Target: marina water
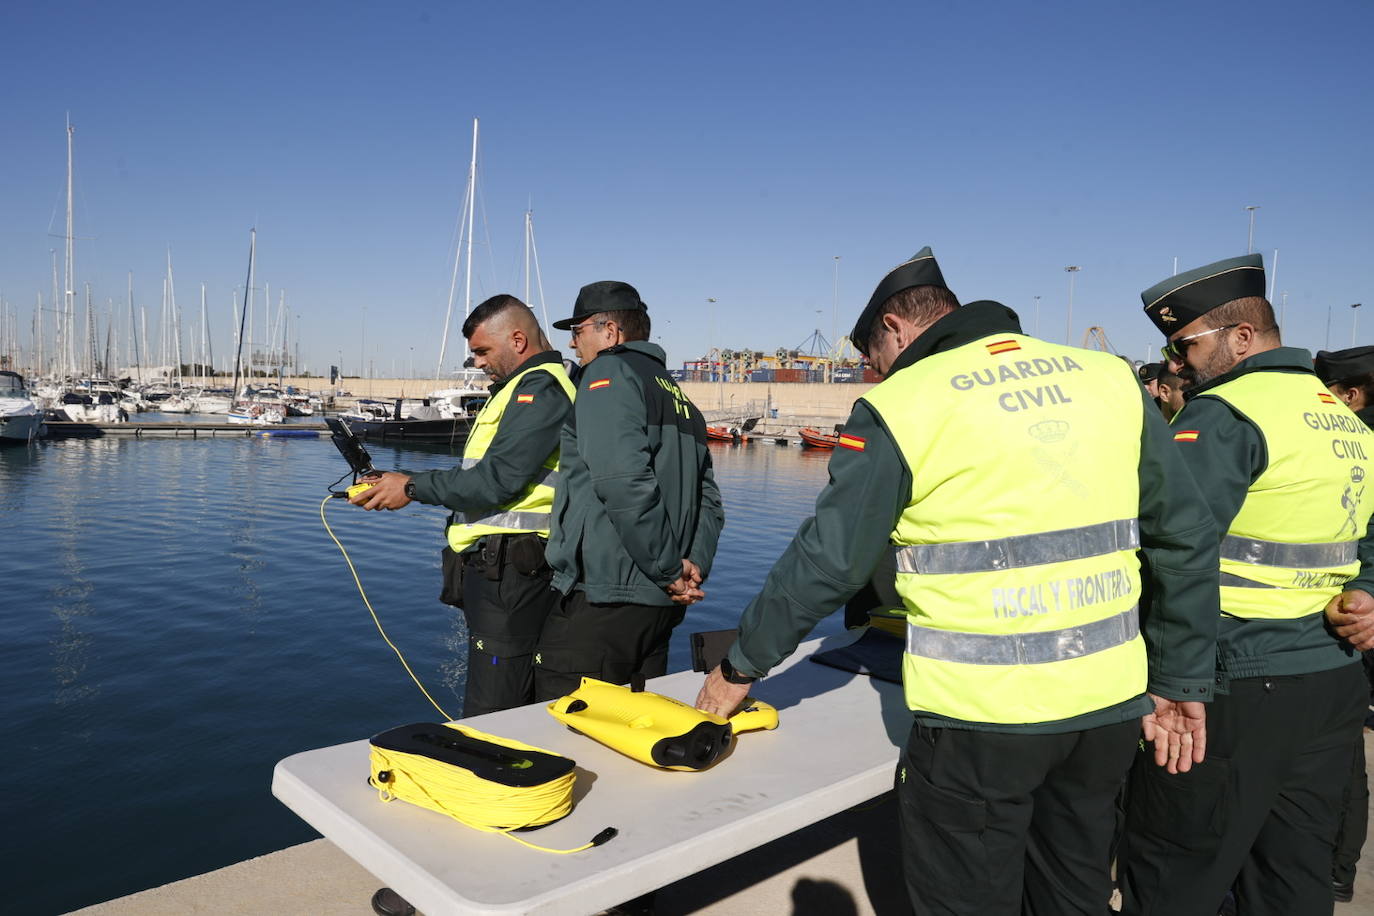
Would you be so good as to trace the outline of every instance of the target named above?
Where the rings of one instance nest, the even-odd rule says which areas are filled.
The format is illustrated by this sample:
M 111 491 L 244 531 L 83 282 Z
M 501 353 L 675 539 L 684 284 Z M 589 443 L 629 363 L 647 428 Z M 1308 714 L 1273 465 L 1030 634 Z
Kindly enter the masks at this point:
M 437 716 L 379 636 L 339 553 L 320 523 L 320 499 L 346 466 L 328 439 L 219 438 L 140 439 L 112 436 L 0 448 L 0 565 L 6 638 L 0 653 L 0 713 L 10 765 L 4 859 L 18 879 L 5 908 L 10 912 L 59 913 L 207 871 L 311 839 L 316 833 L 270 795 L 272 767 L 295 752 L 363 738 L 395 725 Z M 466 633 L 458 611 L 438 603 L 444 510 L 416 504 L 394 513 L 368 513 L 333 499 L 324 507 L 388 633 L 442 706 L 459 715 L 466 667 Z M 757 443 L 711 447 L 727 518 L 705 602 L 693 607 L 674 637 L 669 670 L 689 668 L 688 632 L 731 627 L 827 481 L 828 453 Z M 456 455 L 445 446 L 368 446 L 377 467 L 419 470 L 452 467 Z M 831 615 L 817 633 L 839 632 L 839 615 Z

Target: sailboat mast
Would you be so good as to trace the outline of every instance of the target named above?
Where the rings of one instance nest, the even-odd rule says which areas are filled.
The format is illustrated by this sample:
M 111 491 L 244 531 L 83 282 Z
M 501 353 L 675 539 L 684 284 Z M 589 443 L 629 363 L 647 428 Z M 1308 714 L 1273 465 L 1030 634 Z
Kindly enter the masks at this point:
M 37 297 L 34 338 L 36 351 L 34 371 L 35 375 L 41 377 L 44 373 L 44 331 L 42 318 L 43 306 L 42 292 L 38 292 Z
M 243 329 L 247 314 L 249 291 L 252 286 L 254 269 L 256 228 L 250 230 L 250 250 L 247 279 L 245 284 L 244 307 L 239 317 L 238 350 L 236 355 L 233 385 L 231 392 L 231 404 L 238 396 L 238 384 L 241 362 L 243 339 Z
M 479 119 L 474 117 L 473 124 L 472 155 L 470 164 L 469 179 L 467 257 L 465 287 L 465 321 L 471 310 L 472 253 L 475 210 L 475 197 Z M 466 336 L 464 342 L 464 364 L 469 354 Z
M 532 219 L 532 209 L 527 213 L 529 249 L 533 259 L 536 285 L 543 321 L 545 333 L 552 339 L 553 329 L 549 322 L 542 281 L 542 273 L 537 252 L 537 244 L 535 240 Z M 533 309 L 532 303 L 527 298 L 526 303 Z
M 458 226 L 459 236 L 455 248 L 451 278 L 439 355 L 434 378 L 436 383 L 442 377 L 456 289 L 458 270 L 462 257 L 462 226 L 465 216 L 468 223 L 467 290 L 467 302 L 465 315 L 470 312 L 471 302 L 470 292 L 471 278 L 472 203 L 475 196 L 475 179 L 478 119 L 474 118 L 473 129 L 473 149 L 467 190 L 464 197 L 465 214 L 461 214 Z M 466 339 L 464 350 L 464 363 L 467 356 Z
M 213 372 L 213 362 L 210 356 L 210 347 L 208 329 L 208 317 L 206 297 L 206 284 L 201 282 L 201 335 L 201 376 L 206 377 Z M 210 366 L 208 372 L 206 366 L 208 362 Z M 206 384 L 210 383 L 202 381 Z
M 91 300 L 91 289 L 90 284 L 86 282 L 85 287 L 86 326 L 86 376 L 95 377 L 97 357 L 96 332 L 97 333 Z
M 135 322 L 134 304 L 132 290 L 132 271 L 128 271 L 128 288 L 127 292 L 130 324 L 130 335 L 133 348 L 134 361 L 137 368 L 138 380 L 141 386 L 143 381 L 142 366 L 142 358 L 140 353 L 137 329 Z
M 167 250 L 167 278 L 172 319 L 172 342 L 175 352 L 174 357 L 176 374 L 179 387 L 184 387 L 184 379 L 182 369 L 182 352 L 181 319 L 180 313 L 175 297 L 174 280 L 170 248 Z
M 65 336 L 64 369 L 74 373 L 76 369 L 75 348 L 72 332 L 75 312 L 73 193 L 73 147 L 74 129 L 68 115 L 67 126 L 67 186 L 65 246 L 65 281 L 64 314 L 67 326 L 67 332 Z

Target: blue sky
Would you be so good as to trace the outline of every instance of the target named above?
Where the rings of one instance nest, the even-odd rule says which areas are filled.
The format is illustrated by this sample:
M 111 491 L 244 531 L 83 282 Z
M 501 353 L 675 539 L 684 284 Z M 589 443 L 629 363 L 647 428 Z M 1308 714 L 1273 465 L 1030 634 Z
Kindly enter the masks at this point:
M 1068 264 L 1076 264 L 1074 339 L 1100 324 L 1120 351 L 1140 359 L 1159 339 L 1140 311 L 1139 292 L 1172 272 L 1245 252 L 1248 205 L 1258 205 L 1254 245 L 1270 261 L 1278 248 L 1277 291 L 1287 291 L 1286 340 L 1313 349 L 1325 346 L 1328 307 L 1333 308 L 1332 347 L 1349 346 L 1353 302 L 1374 301 L 1371 71 L 1364 54 L 1374 21 L 1369 3 L 683 4 L 252 3 L 7 3 L 0 22 L 0 292 L 27 330 L 37 294 L 51 295 L 50 249 L 62 249 L 67 111 L 76 129 L 77 279 L 123 307 L 127 270 L 153 322 L 169 245 L 186 321 L 198 314 L 199 283 L 207 283 L 217 353 L 227 348 L 230 302 L 245 273 L 249 227 L 258 227 L 258 277 L 299 316 L 303 362 L 317 371 L 340 358 L 351 374 L 365 357 L 378 375 L 435 363 L 469 155 L 471 117 L 483 119 L 474 299 L 520 289 L 524 208 L 531 201 L 550 317 L 565 317 L 582 283 L 619 278 L 638 286 L 674 365 L 715 343 L 770 351 L 832 328 L 834 256 L 839 255 L 839 328 L 846 330 L 887 268 L 929 243 L 960 299 L 995 298 L 1018 310 L 1031 331 L 1038 294 L 1042 336 L 1064 339 Z

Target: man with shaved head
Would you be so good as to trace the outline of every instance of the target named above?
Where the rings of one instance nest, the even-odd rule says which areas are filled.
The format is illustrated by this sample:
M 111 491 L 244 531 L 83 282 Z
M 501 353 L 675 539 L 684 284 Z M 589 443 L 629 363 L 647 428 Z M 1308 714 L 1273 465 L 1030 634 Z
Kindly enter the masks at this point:
M 493 380 L 489 400 L 475 419 L 459 468 L 413 474 L 382 473 L 373 487 L 352 500 L 367 509 L 399 509 L 413 500 L 452 509 L 444 552 L 444 601 L 464 609 L 469 633 L 469 658 L 463 716 L 468 717 L 533 702 L 532 651 L 558 594 L 550 588 L 551 571 L 544 558 L 558 470 L 560 430 L 571 409 L 574 390 L 558 351 L 553 350 L 527 305 L 511 295 L 497 295 L 473 309 L 462 328 L 476 365 Z

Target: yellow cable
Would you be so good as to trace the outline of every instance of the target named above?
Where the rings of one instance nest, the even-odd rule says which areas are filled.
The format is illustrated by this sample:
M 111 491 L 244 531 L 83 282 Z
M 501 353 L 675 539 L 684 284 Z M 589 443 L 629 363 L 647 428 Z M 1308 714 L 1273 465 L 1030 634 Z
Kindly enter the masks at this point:
M 569 814 L 573 808 L 572 793 L 575 780 L 575 770 L 534 787 L 513 787 L 482 778 L 462 768 L 423 756 L 380 748 L 374 745 L 371 749 L 372 784 L 384 802 L 399 799 L 451 817 L 469 827 L 484 832 L 501 834 L 531 849 L 557 854 L 569 854 L 582 851 L 605 841 L 600 837 L 572 849 L 555 849 L 531 843 L 511 833 L 516 830 L 548 824 Z M 452 723 L 446 726 L 474 738 L 505 747 L 547 754 L 551 752 Z
M 573 854 L 604 843 L 616 835 L 614 828 L 607 828 L 587 843 L 571 849 L 554 849 L 534 844 L 513 835 L 511 831 L 548 824 L 565 816 L 573 809 L 572 793 L 575 781 L 575 769 L 542 785 L 525 788 L 512 787 L 482 778 L 466 770 L 419 755 L 382 749 L 374 745 L 371 749 L 372 776 L 369 780 L 384 801 L 399 799 L 441 813 L 482 832 L 499 833 L 531 849 L 557 854 Z M 325 506 L 333 497 L 327 495 L 320 505 L 320 516 L 325 529 L 343 555 L 363 601 L 381 635 L 425 697 L 447 721 L 447 726 L 471 737 L 518 750 L 552 753 L 514 740 L 497 737 L 454 723 L 452 717 L 434 700 L 385 631 L 366 594 L 355 567 L 346 550 L 326 521 Z M 385 781 L 378 778 L 383 771 L 389 775 Z
M 369 600 L 347 551 L 332 530 L 325 516 L 325 506 L 333 497 L 327 495 L 320 505 L 320 517 L 328 534 L 341 551 L 364 603 L 369 611 L 378 630 L 387 645 L 392 649 L 411 678 L 426 698 L 448 722 L 457 718 L 447 713 L 433 698 L 415 674 L 400 651 L 390 640 Z

